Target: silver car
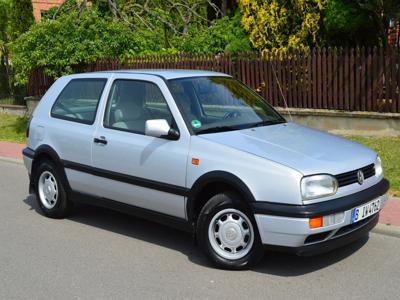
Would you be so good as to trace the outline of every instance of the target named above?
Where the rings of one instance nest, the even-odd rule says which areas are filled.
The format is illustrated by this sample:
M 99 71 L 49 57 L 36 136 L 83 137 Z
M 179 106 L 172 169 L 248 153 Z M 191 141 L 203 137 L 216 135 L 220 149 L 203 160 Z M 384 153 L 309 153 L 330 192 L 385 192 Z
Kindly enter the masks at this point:
M 356 240 L 365 235 L 377 224 L 379 212 L 386 202 L 389 183 L 383 176 L 381 161 L 375 152 L 361 145 L 336 136 L 288 122 L 257 94 L 237 80 L 225 74 L 205 71 L 163 70 L 127 70 L 69 75 L 58 79 L 45 94 L 34 112 L 27 131 L 27 148 L 23 150 L 24 161 L 30 177 L 30 190 L 36 194 L 38 204 L 45 215 L 54 218 L 63 218 L 69 214 L 74 203 L 81 202 L 106 207 L 171 225 L 193 233 L 199 246 L 215 266 L 230 269 L 242 269 L 254 265 L 263 256 L 265 248 L 283 250 L 305 255 L 328 251 Z

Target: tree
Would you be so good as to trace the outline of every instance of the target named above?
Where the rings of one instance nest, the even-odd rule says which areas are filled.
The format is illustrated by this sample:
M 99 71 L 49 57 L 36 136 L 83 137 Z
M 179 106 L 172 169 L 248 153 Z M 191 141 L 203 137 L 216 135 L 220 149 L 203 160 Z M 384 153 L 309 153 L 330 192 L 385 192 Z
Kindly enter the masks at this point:
M 10 16 L 11 30 L 11 40 L 15 40 L 18 36 L 27 31 L 34 22 L 33 10 L 32 1 L 30 0 L 11 0 Z
M 157 26 L 157 23 L 161 24 L 169 29 L 176 35 L 186 35 L 191 24 L 196 24 L 202 27 L 211 23 L 207 18 L 207 6 L 212 7 L 217 12 L 219 12 L 219 8 L 210 0 L 138 0 L 127 0 L 123 9 L 123 13 L 133 19 L 135 23 L 140 23 L 146 26 L 149 30 L 153 30 L 154 26 Z
M 188 34 L 182 37 L 176 37 L 173 43 L 177 49 L 177 50 L 185 52 L 208 52 L 217 53 L 221 52 L 230 53 L 237 53 L 243 51 L 247 51 L 251 50 L 250 43 L 246 33 L 240 25 L 241 15 L 238 10 L 233 17 L 226 16 L 220 19 L 215 20 L 211 25 L 201 30 L 194 26 L 189 27 Z
M 72 72 L 72 66 L 81 64 L 94 62 L 99 59 L 107 57 L 115 57 L 123 59 L 125 56 L 139 54 L 148 54 L 162 51 L 158 36 L 150 32 L 130 30 L 122 21 L 113 21 L 107 18 L 101 18 L 96 11 L 89 9 L 79 11 L 72 11 L 55 19 L 45 20 L 32 26 L 29 31 L 23 34 L 12 44 L 13 64 L 16 76 L 16 83 L 21 84 L 26 83 L 29 74 L 33 69 L 41 68 L 46 74 L 55 78 Z
M 400 0 L 330 0 L 327 5 L 323 21 L 324 27 L 324 36 L 328 45 L 339 46 L 351 46 L 360 45 L 371 46 L 375 45 L 379 46 L 383 46 L 387 45 L 388 27 L 391 20 L 398 19 L 400 8 Z
M 92 5 L 82 6 L 83 1 L 67 0 L 58 8 L 53 8 L 43 14 L 42 22 L 35 24 L 12 43 L 12 56 L 17 84 L 24 84 L 27 80 L 29 73 L 35 69 L 42 69 L 48 75 L 55 78 L 76 71 L 76 65 L 83 65 L 103 58 L 112 57 L 123 59 L 127 56 L 184 52 L 237 52 L 251 49 L 248 38 L 240 24 L 241 16 L 239 10 L 233 17 L 229 16 L 211 21 L 207 19 L 207 9 L 210 1 L 206 0 L 101 0 L 91 1 Z
M 242 24 L 244 28 L 249 34 L 250 40 L 254 48 L 261 50 L 272 49 L 303 49 L 311 46 L 318 45 L 318 36 L 320 28 L 321 14 L 326 4 L 326 0 L 267 0 L 261 1 L 239 0 L 239 6 L 243 15 L 242 20 Z

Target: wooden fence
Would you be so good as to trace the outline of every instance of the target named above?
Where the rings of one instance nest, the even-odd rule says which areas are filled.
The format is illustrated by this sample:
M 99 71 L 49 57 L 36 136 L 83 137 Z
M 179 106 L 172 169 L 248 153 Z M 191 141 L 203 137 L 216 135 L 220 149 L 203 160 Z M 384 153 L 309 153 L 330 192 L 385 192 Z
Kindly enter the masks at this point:
M 352 111 L 400 112 L 400 53 L 398 48 L 347 48 L 343 49 L 315 48 L 308 52 L 272 53 L 243 53 L 235 55 L 223 54 L 183 54 L 154 56 L 132 57 L 121 62 L 116 59 L 104 59 L 92 64 L 76 66 L 73 69 L 77 72 L 124 69 L 199 69 L 210 70 L 227 73 L 237 78 L 256 90 L 270 103 L 275 106 L 284 106 L 286 101 L 289 107 L 317 109 L 330 109 Z M 30 76 L 28 86 L 28 95 L 42 95 L 49 87 L 54 80 L 44 75 L 40 70 L 35 70 Z

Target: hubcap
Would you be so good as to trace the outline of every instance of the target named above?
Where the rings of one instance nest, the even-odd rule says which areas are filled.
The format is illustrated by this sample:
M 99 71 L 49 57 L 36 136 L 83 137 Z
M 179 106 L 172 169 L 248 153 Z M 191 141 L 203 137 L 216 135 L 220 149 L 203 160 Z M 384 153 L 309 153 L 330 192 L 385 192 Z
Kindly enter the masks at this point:
M 40 200 L 44 207 L 48 208 L 46 209 L 51 209 L 56 205 L 58 197 L 58 188 L 57 183 L 53 174 L 48 171 L 44 171 L 41 175 L 39 179 L 39 183 L 38 187 L 39 195 Z
M 210 222 L 208 233 L 210 243 L 213 249 L 217 254 L 226 259 L 235 260 L 239 259 L 247 255 L 251 249 L 254 241 L 254 230 L 251 222 L 245 214 L 238 210 L 234 209 L 226 209 L 217 213 Z

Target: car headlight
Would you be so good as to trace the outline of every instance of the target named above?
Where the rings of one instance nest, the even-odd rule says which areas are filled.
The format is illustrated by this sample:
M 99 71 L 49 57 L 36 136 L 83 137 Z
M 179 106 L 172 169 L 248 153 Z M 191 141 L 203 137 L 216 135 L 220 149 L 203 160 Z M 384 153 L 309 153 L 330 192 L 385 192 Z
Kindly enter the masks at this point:
M 378 178 L 379 177 L 383 175 L 383 170 L 381 160 L 379 156 L 377 156 L 375 163 L 375 174 Z
M 322 174 L 320 175 L 315 175 L 303 177 L 301 181 L 301 193 L 304 200 L 308 200 L 322 197 L 332 195 L 336 193 L 338 188 L 338 182 L 336 178 L 330 175 L 326 174 Z

